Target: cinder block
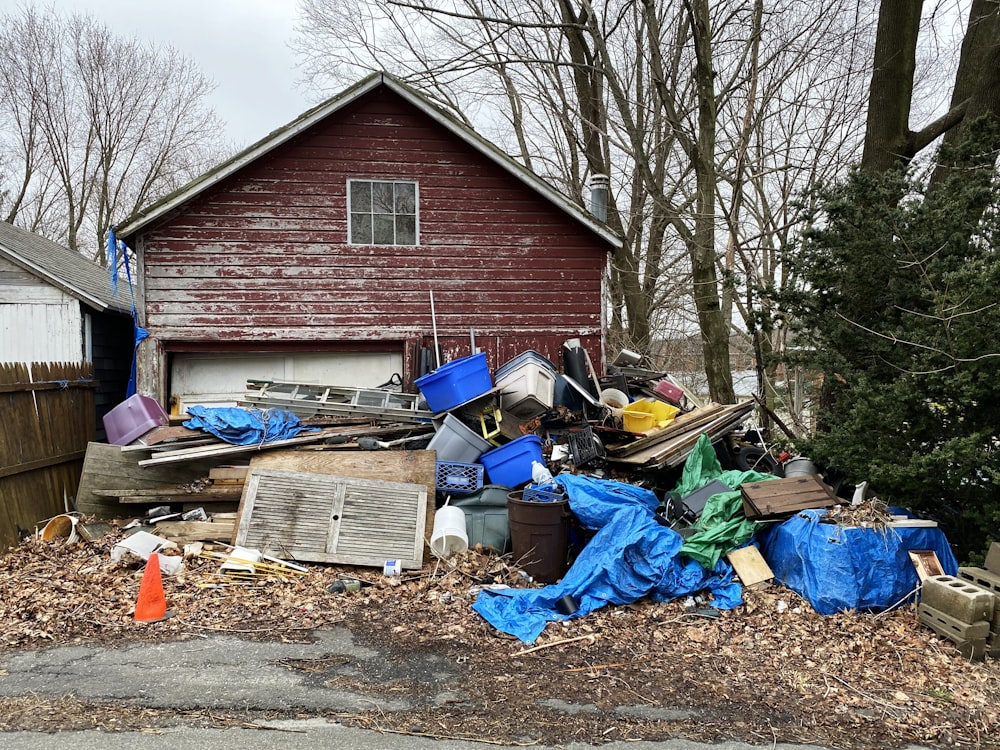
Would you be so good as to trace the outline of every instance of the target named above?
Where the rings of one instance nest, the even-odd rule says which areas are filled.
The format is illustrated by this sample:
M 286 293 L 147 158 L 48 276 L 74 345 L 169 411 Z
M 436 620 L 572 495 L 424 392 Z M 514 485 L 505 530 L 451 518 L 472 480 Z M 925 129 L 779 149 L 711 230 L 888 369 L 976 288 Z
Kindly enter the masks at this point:
M 958 578 L 970 581 L 983 588 L 992 591 L 995 595 L 1000 595 L 1000 573 L 995 573 L 981 568 L 969 567 L 960 567 L 958 571 Z
M 994 614 L 994 595 L 974 584 L 949 575 L 930 576 L 922 585 L 921 594 L 921 601 L 936 610 L 943 612 L 960 621 L 969 624 L 981 621 L 991 621 Z
M 994 598 L 994 611 L 991 623 L 991 631 L 994 633 L 1000 633 L 1000 591 L 996 591 L 990 588 L 990 580 L 983 576 L 991 575 L 989 571 L 977 568 L 959 568 L 959 578 L 967 581 L 971 584 L 991 593 Z
M 965 623 L 924 603 L 920 603 L 918 607 L 918 617 L 920 622 L 929 627 L 937 633 L 957 644 L 970 641 L 985 640 L 990 634 L 990 623 L 986 621 L 981 621 L 974 623 Z
M 1000 542 L 992 542 L 987 554 L 985 562 L 985 568 L 991 572 L 1000 575 Z

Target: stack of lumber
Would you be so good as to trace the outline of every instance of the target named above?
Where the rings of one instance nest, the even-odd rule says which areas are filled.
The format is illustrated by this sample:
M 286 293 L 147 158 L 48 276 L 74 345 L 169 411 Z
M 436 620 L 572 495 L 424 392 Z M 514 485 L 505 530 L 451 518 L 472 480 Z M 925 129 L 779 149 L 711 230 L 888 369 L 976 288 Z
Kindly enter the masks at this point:
M 670 424 L 663 429 L 648 433 L 643 437 L 630 443 L 607 447 L 607 458 L 609 462 L 651 469 L 672 468 L 682 465 L 691 452 L 701 434 L 706 433 L 713 442 L 733 431 L 753 409 L 752 401 L 740 404 L 724 405 L 710 403 L 679 416 Z

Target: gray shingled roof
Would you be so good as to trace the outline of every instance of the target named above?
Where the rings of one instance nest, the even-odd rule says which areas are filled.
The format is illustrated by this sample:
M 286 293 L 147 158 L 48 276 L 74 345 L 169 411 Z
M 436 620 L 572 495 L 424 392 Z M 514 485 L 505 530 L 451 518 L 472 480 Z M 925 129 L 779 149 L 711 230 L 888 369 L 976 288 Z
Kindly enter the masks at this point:
M 39 235 L 0 221 L 0 255 L 31 274 L 60 289 L 100 312 L 109 310 L 126 313 L 130 312 L 131 304 L 127 284 L 123 279 L 116 298 L 112 293 L 108 270 L 90 261 L 82 255 Z
M 409 102 L 458 137 L 471 145 L 497 164 L 599 236 L 613 247 L 621 246 L 621 239 L 616 233 L 562 193 L 512 158 L 495 145 L 441 109 L 423 94 L 387 73 L 375 72 L 339 94 L 313 107 L 288 124 L 274 131 L 264 138 L 175 191 L 143 209 L 119 224 L 118 235 L 124 238 L 129 237 L 162 217 L 166 216 L 202 192 L 284 143 L 313 125 L 378 87 L 384 86 Z

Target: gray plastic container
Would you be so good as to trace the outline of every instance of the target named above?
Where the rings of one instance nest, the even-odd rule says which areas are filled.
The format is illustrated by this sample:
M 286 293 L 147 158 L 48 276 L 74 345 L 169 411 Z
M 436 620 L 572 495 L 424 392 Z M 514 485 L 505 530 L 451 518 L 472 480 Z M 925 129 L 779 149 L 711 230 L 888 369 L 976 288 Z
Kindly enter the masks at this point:
M 451 414 L 447 414 L 442 422 L 436 426 L 437 432 L 428 444 L 427 449 L 436 451 L 438 462 L 476 463 L 478 458 L 486 451 L 492 449 L 493 445 Z
M 503 485 L 485 485 L 476 493 L 467 497 L 450 501 L 451 505 L 462 509 L 466 517 L 468 543 L 470 548 L 478 544 L 502 554 L 511 552 L 511 539 L 507 505 L 507 501 L 511 488 Z

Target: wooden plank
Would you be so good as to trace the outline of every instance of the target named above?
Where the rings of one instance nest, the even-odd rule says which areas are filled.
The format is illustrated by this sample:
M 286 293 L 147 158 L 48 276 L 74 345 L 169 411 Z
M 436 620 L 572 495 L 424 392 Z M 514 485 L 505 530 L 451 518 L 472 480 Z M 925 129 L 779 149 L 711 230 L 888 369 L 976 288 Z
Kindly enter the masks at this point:
M 606 446 L 606 450 L 609 456 L 620 457 L 626 457 L 657 445 L 679 434 L 688 432 L 698 426 L 713 421 L 725 408 L 721 405 L 712 403 L 705 406 L 679 416 L 667 427 L 632 442 L 619 445 Z
M 765 561 L 757 548 L 752 545 L 731 551 L 725 556 L 733 566 L 742 584 L 748 588 L 756 587 L 774 578 L 773 572 Z
M 339 433 L 334 429 L 327 429 L 316 432 L 306 433 L 296 437 L 287 439 L 247 445 L 235 445 L 223 443 L 215 445 L 176 450 L 139 461 L 138 466 L 143 467 L 148 467 L 179 463 L 202 459 L 251 453 L 289 446 L 309 444 L 322 441 Z
M 724 408 L 706 423 L 690 425 L 690 429 L 674 435 L 668 441 L 655 443 L 640 451 L 627 456 L 607 456 L 610 462 L 622 463 L 649 468 L 660 468 L 681 465 L 702 434 L 707 434 L 713 442 L 731 431 L 744 417 L 752 409 L 752 405 L 743 404 Z
M 209 479 L 216 483 L 229 480 L 243 482 L 246 478 L 250 468 L 249 464 L 241 466 L 221 466 L 211 469 L 209 473 Z
M 173 487 L 206 477 L 215 461 L 199 461 L 161 467 L 142 468 L 138 465 L 140 453 L 123 451 L 120 446 L 93 442 L 88 445 L 76 497 L 76 509 L 84 513 L 107 517 L 117 517 L 122 511 L 117 500 L 95 494 L 95 489 L 110 488 L 118 490 L 143 489 L 161 489 L 165 486 Z
M 232 536 L 236 521 L 230 520 L 216 520 L 214 521 L 164 521 L 156 524 L 155 526 L 159 533 L 174 542 L 183 543 L 198 541 L 228 541 Z

